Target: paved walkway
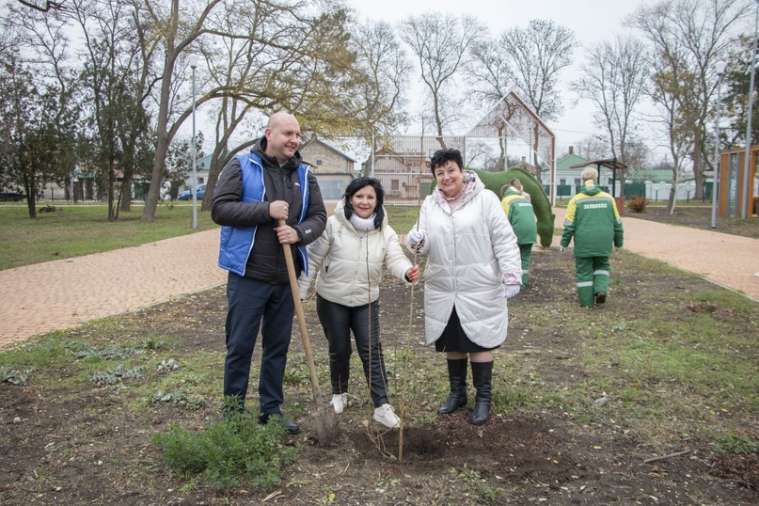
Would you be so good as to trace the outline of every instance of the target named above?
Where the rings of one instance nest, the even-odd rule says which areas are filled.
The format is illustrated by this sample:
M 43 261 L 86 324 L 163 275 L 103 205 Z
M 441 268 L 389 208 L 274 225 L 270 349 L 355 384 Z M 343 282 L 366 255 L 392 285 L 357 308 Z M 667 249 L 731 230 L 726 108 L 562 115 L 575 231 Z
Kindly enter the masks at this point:
M 0 271 L 0 287 L 3 301 L 0 305 L 0 347 L 41 333 L 74 327 L 86 321 L 131 311 L 169 300 L 173 297 L 214 287 L 225 282 L 225 273 L 216 266 L 218 247 L 219 230 L 215 229 L 137 246 L 67 259 L 53 261 Z
M 74 327 L 86 321 L 127 312 L 169 300 L 176 296 L 204 290 L 225 283 L 225 273 L 216 266 L 219 230 L 210 230 L 129 248 L 0 271 L 0 347 L 46 332 Z M 755 300 L 759 299 L 759 240 L 636 219 L 625 216 L 625 248 L 641 255 L 661 260 L 683 269 L 697 273 L 720 285 L 742 291 Z M 563 209 L 556 209 L 558 227 L 563 221 Z
M 629 214 L 623 217 L 625 236 L 624 249 L 646 257 L 663 261 L 678 268 L 698 274 L 718 285 L 742 292 L 754 301 L 759 301 L 759 239 L 755 239 L 688 227 L 664 224 L 648 220 L 632 218 Z M 561 229 L 564 219 L 565 209 L 557 207 L 554 211 L 556 215 L 555 226 Z

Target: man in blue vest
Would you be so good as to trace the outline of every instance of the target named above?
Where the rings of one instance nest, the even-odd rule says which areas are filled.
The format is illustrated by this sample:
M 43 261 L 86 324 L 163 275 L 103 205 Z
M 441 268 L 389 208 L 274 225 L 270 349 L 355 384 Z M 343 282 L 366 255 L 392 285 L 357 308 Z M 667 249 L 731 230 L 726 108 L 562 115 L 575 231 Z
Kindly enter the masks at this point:
M 220 245 L 219 266 L 229 272 L 227 289 L 228 309 L 226 324 L 226 355 L 224 379 L 224 393 L 228 408 L 242 410 L 247 392 L 252 356 L 259 327 L 262 335 L 262 358 L 259 378 L 260 422 L 266 424 L 273 415 L 293 434 L 299 431 L 298 425 L 282 415 L 283 381 L 291 333 L 294 309 L 282 244 L 291 245 L 298 275 L 308 267 L 305 245 L 317 239 L 323 232 L 326 221 L 326 212 L 316 178 L 302 161 L 298 150 L 301 140 L 300 126 L 293 115 L 281 112 L 271 115 L 264 133 L 250 152 L 233 158 L 223 169 L 214 190 L 212 219 L 222 226 Z M 276 222 L 281 219 L 286 220 L 286 225 L 279 227 Z

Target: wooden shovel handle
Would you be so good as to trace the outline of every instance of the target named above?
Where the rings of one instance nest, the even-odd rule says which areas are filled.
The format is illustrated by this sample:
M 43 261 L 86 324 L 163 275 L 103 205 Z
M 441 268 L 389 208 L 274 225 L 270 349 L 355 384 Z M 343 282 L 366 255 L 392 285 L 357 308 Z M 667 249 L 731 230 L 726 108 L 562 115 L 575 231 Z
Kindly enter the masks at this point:
M 311 343 L 306 324 L 305 316 L 300 297 L 291 245 L 282 243 L 282 245 L 288 272 L 290 287 L 303 348 L 309 370 L 313 397 L 315 402 L 321 397 Z M 277 221 L 279 226 L 286 226 L 286 221 L 281 219 Z

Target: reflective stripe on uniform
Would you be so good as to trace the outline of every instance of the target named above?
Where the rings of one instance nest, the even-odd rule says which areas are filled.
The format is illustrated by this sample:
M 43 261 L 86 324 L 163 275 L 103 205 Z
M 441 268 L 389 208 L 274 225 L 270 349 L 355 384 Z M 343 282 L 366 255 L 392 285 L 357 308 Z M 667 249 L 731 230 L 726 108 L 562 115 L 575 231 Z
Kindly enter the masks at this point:
M 591 281 L 584 281 L 580 282 L 577 282 L 576 285 L 578 287 L 591 287 L 593 286 L 593 282 Z
M 609 276 L 609 271 L 605 270 L 597 270 L 593 272 L 593 275 L 602 275 Z

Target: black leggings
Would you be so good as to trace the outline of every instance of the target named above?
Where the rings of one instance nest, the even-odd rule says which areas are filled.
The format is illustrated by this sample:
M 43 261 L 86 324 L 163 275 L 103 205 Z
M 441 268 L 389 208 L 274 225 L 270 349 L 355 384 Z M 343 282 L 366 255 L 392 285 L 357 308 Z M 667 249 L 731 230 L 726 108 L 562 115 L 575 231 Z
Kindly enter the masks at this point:
M 317 294 L 317 313 L 329 344 L 331 382 L 333 394 L 341 394 L 347 391 L 349 376 L 350 358 L 352 351 L 350 336 L 351 330 L 355 337 L 357 349 L 362 362 L 365 376 L 371 385 L 371 395 L 374 406 L 378 407 L 387 402 L 387 379 L 381 345 L 379 341 L 379 301 L 356 307 L 350 307 L 328 301 Z M 369 316 L 371 312 L 371 337 Z M 369 342 L 371 342 L 371 358 L 369 351 Z M 369 370 L 371 363 L 371 375 Z

